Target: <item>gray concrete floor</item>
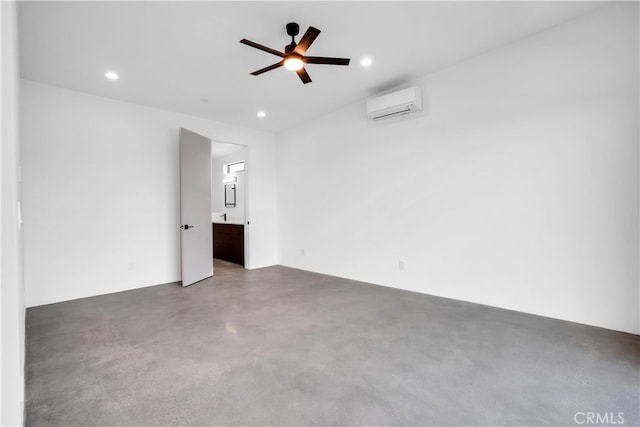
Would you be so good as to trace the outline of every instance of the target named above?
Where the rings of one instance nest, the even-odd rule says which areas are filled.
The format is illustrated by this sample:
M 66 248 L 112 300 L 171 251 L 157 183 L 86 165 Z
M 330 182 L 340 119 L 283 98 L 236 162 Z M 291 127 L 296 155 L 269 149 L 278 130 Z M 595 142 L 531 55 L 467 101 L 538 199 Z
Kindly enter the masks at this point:
M 413 425 L 577 425 L 584 413 L 623 414 L 624 425 L 639 425 L 640 337 L 551 319 L 346 280 L 283 267 L 273 267 L 249 271 L 218 262 L 215 277 L 184 289 L 170 284 L 32 308 L 27 313 L 26 392 L 26 425 L 39 425 Z

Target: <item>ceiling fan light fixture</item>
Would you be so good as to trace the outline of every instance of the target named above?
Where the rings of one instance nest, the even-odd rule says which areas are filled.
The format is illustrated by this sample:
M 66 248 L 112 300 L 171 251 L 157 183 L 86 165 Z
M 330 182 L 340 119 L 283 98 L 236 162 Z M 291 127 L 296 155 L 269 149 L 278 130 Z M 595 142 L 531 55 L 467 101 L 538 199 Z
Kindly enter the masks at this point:
M 294 57 L 289 57 L 285 59 L 284 64 L 285 68 L 290 69 L 288 70 L 296 71 L 302 69 L 304 64 L 303 64 L 302 60 L 298 57 L 292 56 Z
M 288 69 L 296 72 L 303 84 L 311 83 L 312 81 L 305 68 L 304 64 L 315 64 L 338 65 L 347 66 L 351 60 L 348 58 L 340 58 L 313 56 L 306 56 L 307 50 L 320 33 L 319 29 L 310 26 L 301 38 L 297 44 L 294 39 L 299 33 L 299 25 L 295 23 L 290 23 L 286 25 L 287 33 L 291 38 L 291 43 L 285 46 L 284 52 L 279 51 L 252 41 L 245 39 L 240 40 L 241 43 L 282 58 L 279 62 L 255 71 L 249 74 L 256 76 L 283 66 Z

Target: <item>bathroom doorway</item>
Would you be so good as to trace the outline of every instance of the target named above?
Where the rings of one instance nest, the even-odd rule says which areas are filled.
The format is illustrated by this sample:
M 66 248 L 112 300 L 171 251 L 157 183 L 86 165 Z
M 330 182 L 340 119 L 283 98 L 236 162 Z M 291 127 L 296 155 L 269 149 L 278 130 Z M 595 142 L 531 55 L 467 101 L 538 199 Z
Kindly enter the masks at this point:
M 247 265 L 248 247 L 247 195 L 247 181 L 246 177 L 247 165 L 246 146 L 223 142 L 213 141 L 212 145 L 211 192 L 211 216 L 213 240 L 213 259 L 218 262 L 223 261 L 245 266 Z

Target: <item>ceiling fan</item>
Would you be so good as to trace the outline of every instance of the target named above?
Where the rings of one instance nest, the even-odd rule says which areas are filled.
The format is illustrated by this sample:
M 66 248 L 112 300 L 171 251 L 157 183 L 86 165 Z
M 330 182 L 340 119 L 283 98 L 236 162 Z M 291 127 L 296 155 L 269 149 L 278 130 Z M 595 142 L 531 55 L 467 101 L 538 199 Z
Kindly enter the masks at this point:
M 294 39 L 299 33 L 299 25 L 296 23 L 288 23 L 286 26 L 287 33 L 292 39 L 291 43 L 285 46 L 284 53 L 246 39 L 242 39 L 240 43 L 253 47 L 280 57 L 283 59 L 274 64 L 251 73 L 252 75 L 257 76 L 261 74 L 283 66 L 288 69 L 296 72 L 304 84 L 310 83 L 312 81 L 304 67 L 305 64 L 349 65 L 350 59 L 346 58 L 314 57 L 304 55 L 310 46 L 320 33 L 319 29 L 310 26 L 297 44 Z

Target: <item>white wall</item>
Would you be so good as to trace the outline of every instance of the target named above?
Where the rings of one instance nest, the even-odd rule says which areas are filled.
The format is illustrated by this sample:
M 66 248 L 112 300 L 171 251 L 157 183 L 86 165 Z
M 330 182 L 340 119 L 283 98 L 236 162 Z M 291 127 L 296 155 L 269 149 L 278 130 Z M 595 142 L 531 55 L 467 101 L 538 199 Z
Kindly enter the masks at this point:
M 0 132 L 1 136 L 0 159 L 0 180 L 1 184 L 0 237 L 1 302 L 0 306 L 1 320 L 1 336 L 0 347 L 2 358 L 0 366 L 1 387 L 0 392 L 0 424 L 4 426 L 23 425 L 24 391 L 24 373 L 25 313 L 22 253 L 23 247 L 23 237 L 19 225 L 19 211 L 18 204 L 21 198 L 19 177 L 20 151 L 18 127 L 18 117 L 19 81 L 16 11 L 16 2 L 2 1 L 0 5 L 1 62 L 0 73 Z
M 364 281 L 635 333 L 639 333 L 638 313 L 638 3 L 613 4 L 572 21 L 413 82 L 424 89 L 425 113 L 376 124 L 366 121 L 363 101 L 280 135 L 278 165 L 279 256 L 281 264 Z M 405 261 L 405 271 L 398 269 L 400 260 Z
M 245 214 L 245 190 L 246 188 L 245 171 L 240 172 L 235 174 L 237 179 L 236 186 L 236 207 L 225 207 L 225 185 L 223 182 L 224 175 L 223 170 L 224 164 L 233 163 L 245 160 L 244 150 L 241 149 L 237 151 L 221 157 L 212 159 L 212 212 L 219 213 L 227 213 L 227 222 L 244 222 Z M 219 221 L 224 221 L 221 217 Z
M 252 166 L 248 178 L 252 190 L 250 196 L 249 269 L 277 263 L 275 156 L 275 138 L 272 134 L 244 129 L 217 122 L 111 100 L 28 81 L 22 81 L 22 123 L 24 199 L 26 304 L 32 306 L 170 282 L 179 280 L 179 218 L 178 133 L 180 126 L 215 140 L 246 144 Z

